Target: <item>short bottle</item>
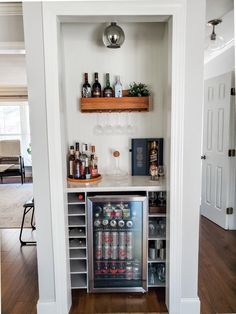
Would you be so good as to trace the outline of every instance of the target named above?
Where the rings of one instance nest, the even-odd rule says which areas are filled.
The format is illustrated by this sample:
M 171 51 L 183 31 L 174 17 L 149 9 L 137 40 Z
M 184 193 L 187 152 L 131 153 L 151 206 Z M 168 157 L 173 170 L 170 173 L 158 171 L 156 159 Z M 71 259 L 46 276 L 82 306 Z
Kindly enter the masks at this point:
M 111 86 L 110 85 L 109 73 L 106 73 L 106 86 L 103 91 L 103 97 L 113 97 L 114 93 L 114 92 Z
M 69 166 L 68 177 L 70 178 L 74 178 L 74 165 L 75 159 L 74 146 L 70 146 L 70 151 L 68 161 Z
M 98 75 L 97 71 L 94 75 L 95 79 L 95 81 L 92 87 L 92 97 L 101 97 L 101 86 L 98 80 Z
M 82 87 L 82 96 L 83 98 L 87 98 L 91 97 L 91 87 L 88 81 L 88 73 L 84 73 L 84 83 Z
M 120 76 L 117 76 L 115 85 L 114 86 L 115 93 L 115 97 L 122 97 L 122 85 L 120 81 Z
M 89 166 L 88 157 L 86 157 L 85 162 L 85 177 L 86 179 L 90 179 L 91 178 L 90 169 L 89 171 Z

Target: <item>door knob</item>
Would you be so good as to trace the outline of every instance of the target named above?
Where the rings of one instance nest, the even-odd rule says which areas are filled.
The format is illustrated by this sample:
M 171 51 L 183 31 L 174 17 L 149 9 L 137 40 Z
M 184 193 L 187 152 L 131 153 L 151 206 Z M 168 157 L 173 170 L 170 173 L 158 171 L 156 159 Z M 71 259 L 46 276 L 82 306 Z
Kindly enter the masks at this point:
M 202 155 L 201 158 L 202 159 L 206 160 L 204 159 L 206 159 L 206 155 Z

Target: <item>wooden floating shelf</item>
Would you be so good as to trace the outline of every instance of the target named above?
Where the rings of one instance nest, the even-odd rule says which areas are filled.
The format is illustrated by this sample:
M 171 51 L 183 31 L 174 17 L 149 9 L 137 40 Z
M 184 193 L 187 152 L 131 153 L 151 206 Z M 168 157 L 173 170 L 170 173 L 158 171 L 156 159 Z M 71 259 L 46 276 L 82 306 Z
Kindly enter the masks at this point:
M 114 98 L 116 97 L 106 98 L 102 97 L 96 98 L 81 98 L 80 101 L 80 106 L 81 112 L 97 112 L 130 111 L 149 111 L 149 106 L 150 98 L 149 96 L 143 97 L 134 97 L 128 96 L 130 97 L 126 97 Z

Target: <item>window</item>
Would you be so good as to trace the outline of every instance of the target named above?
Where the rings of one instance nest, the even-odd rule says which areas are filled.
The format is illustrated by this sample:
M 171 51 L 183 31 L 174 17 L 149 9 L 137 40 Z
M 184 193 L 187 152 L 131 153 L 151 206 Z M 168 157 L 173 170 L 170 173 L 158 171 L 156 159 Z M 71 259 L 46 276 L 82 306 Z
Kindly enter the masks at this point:
M 0 102 L 0 139 L 19 139 L 21 142 L 21 154 L 24 158 L 25 165 L 31 165 L 31 155 L 28 154 L 27 149 L 30 143 L 30 138 L 29 115 L 29 109 L 28 102 Z

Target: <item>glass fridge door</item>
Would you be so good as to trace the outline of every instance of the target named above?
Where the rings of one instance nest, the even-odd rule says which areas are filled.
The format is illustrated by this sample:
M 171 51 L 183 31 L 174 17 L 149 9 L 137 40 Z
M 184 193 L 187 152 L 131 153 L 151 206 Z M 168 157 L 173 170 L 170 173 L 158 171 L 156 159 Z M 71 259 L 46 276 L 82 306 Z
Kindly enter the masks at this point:
M 147 213 L 146 206 L 147 198 L 140 196 L 113 196 L 96 196 L 88 198 L 89 220 L 89 232 L 88 236 L 89 242 L 89 289 L 94 292 L 99 291 L 104 291 L 143 292 L 147 291 L 147 246 L 146 219 Z

